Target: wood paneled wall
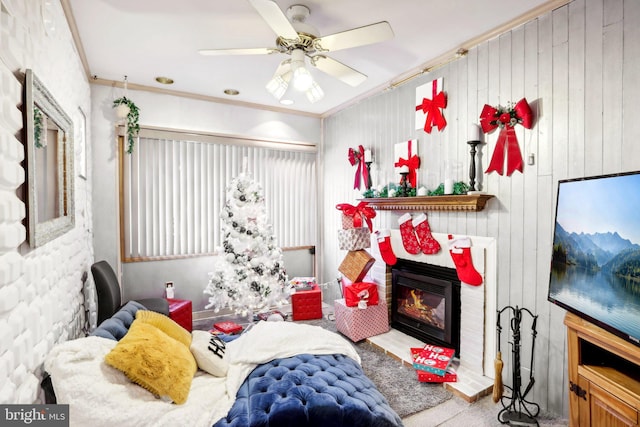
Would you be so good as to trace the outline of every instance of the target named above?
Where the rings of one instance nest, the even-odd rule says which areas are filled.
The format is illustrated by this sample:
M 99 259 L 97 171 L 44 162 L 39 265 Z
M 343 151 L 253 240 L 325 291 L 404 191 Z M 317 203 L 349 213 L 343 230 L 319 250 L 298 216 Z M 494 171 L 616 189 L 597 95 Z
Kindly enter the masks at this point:
M 479 157 L 478 171 L 481 189 L 495 196 L 480 213 L 428 212 L 431 228 L 435 232 L 494 237 L 498 242 L 498 308 L 508 305 L 526 307 L 538 315 L 534 368 L 535 384 L 531 398 L 545 410 L 558 414 L 567 414 L 566 336 L 563 321 L 565 312 L 547 302 L 547 296 L 557 181 L 561 179 L 640 169 L 640 2 L 636 0 L 576 0 L 472 49 L 468 55 L 400 86 L 365 100 L 323 120 L 324 146 L 321 155 L 321 170 L 324 176 L 321 281 L 334 280 L 345 252 L 338 250 L 337 236 L 340 214 L 332 209 L 337 203 L 355 202 L 361 193 L 352 189 L 354 171 L 347 159 L 348 148 L 361 144 L 372 149 L 376 161 L 388 179 L 393 179 L 393 144 L 413 138 L 418 138 L 421 163 L 418 180 L 431 189 L 444 180 L 444 162 L 449 159 L 457 165 L 455 179 L 468 182 L 469 148 L 466 143 L 469 124 L 476 123 L 483 104 L 504 105 L 526 97 L 538 117 L 531 131 L 517 125 L 516 130 L 525 161 L 524 174 L 516 172 L 510 177 L 484 173 L 496 142 L 497 132 L 488 135 Z M 442 76 L 449 103 L 444 113 L 449 125 L 441 132 L 435 130 L 430 134 L 414 129 L 415 87 Z M 398 228 L 397 213 L 379 212 L 374 221 L 374 228 Z M 531 335 L 524 331 L 523 365 L 528 365 Z M 508 363 L 502 375 L 509 385 L 510 367 Z M 525 369 L 522 373 L 525 386 L 530 373 Z M 530 153 L 536 159 L 533 165 L 526 164 Z M 511 349 L 502 347 L 503 355 Z

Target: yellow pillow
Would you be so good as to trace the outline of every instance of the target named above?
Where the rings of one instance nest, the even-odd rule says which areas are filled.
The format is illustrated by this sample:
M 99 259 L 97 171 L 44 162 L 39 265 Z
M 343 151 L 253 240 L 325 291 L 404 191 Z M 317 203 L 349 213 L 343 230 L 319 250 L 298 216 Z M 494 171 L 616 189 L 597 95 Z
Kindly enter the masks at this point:
M 186 402 L 192 381 L 197 369 L 197 364 L 189 349 L 154 326 L 135 319 L 128 332 L 105 357 L 105 363 L 121 371 L 133 382 L 143 387 L 155 395 L 163 397 L 168 396 L 178 405 Z
M 146 310 L 139 310 L 136 314 L 136 318 L 159 329 L 174 339 L 184 344 L 188 348 L 190 347 L 192 338 L 190 333 L 172 319 L 160 313 Z

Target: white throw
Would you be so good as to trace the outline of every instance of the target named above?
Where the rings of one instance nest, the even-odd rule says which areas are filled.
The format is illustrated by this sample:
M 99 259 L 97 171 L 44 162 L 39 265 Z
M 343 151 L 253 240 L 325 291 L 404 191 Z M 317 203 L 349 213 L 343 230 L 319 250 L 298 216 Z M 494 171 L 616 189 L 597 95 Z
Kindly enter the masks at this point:
M 236 392 L 249 374 L 258 365 L 276 359 L 304 353 L 319 354 L 344 354 L 360 363 L 360 358 L 351 344 L 339 335 L 315 326 L 285 322 L 259 322 L 237 339 L 227 344 L 226 357 L 230 363 L 227 378 L 217 378 L 199 370 L 194 377 L 187 402 L 182 405 L 177 405 L 155 397 L 144 389 L 130 382 L 123 373 L 105 364 L 104 357 L 117 343 L 113 340 L 97 337 L 87 337 L 65 342 L 56 346 L 46 358 L 44 368 L 51 376 L 58 403 L 68 403 L 70 407 L 70 424 L 76 426 L 171 426 L 182 425 L 210 427 L 227 413 L 235 401 Z

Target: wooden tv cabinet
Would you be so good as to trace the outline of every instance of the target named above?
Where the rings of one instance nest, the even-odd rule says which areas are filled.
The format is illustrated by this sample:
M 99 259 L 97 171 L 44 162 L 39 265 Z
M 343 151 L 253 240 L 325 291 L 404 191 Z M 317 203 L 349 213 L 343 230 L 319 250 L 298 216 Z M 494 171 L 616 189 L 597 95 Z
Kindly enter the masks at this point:
M 567 327 L 568 341 L 569 403 L 569 425 L 575 427 L 589 427 L 640 426 L 640 348 L 571 313 L 567 313 L 564 323 Z

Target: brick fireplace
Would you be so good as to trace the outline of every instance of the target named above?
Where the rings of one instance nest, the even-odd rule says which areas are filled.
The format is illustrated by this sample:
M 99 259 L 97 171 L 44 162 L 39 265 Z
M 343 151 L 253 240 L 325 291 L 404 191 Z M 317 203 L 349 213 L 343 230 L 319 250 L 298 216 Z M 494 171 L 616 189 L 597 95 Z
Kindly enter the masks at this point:
M 462 283 L 460 289 L 460 367 L 458 371 L 458 383 L 450 383 L 446 386 L 453 388 L 469 400 L 486 389 L 493 382 L 494 372 L 495 345 L 497 271 L 497 251 L 495 238 L 469 236 L 472 242 L 471 255 L 474 266 L 483 278 L 483 285 L 473 286 Z M 433 255 L 412 255 L 404 251 L 399 230 L 391 230 L 391 242 L 396 258 L 415 262 L 456 269 L 448 250 L 447 234 L 433 233 L 433 237 L 441 244 L 441 251 Z M 377 243 L 373 237 L 370 253 L 377 260 L 369 272 L 370 279 L 379 285 L 380 291 L 386 296 L 386 300 L 391 310 L 391 269 L 383 262 L 378 250 Z M 409 349 L 402 353 L 395 355 L 405 361 L 410 361 Z M 375 344 L 377 337 L 370 340 Z

